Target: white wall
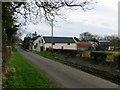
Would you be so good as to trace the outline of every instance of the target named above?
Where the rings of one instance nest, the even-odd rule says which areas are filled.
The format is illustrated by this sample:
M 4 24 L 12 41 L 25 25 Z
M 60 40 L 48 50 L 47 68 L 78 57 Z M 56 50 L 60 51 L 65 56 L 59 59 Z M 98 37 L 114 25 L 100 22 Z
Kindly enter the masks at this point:
M 45 52 L 46 48 L 50 48 L 51 47 L 51 43 L 45 43 L 45 42 L 42 37 L 38 37 L 33 43 L 32 50 L 35 51 L 41 51 L 41 47 L 43 46 L 45 48 L 43 48 Z M 55 43 L 55 45 L 53 45 L 54 50 L 55 49 L 64 49 L 73 50 L 77 50 L 77 46 L 76 43 L 70 43 L 70 45 L 67 44 L 69 43 Z M 33 47 L 37 44 L 35 43 L 39 43 L 38 44 L 36 48 Z M 42 42 L 43 39 L 43 44 Z M 63 47 L 64 48 L 62 48 L 62 47 Z
M 69 43 L 55 43 L 55 45 L 53 45 L 53 48 L 56 49 L 62 49 L 63 46 L 63 49 L 76 50 L 77 50 L 77 46 L 76 43 L 70 43 L 70 45 L 67 44 Z M 45 49 L 51 47 L 51 43 L 45 43 L 44 47 L 45 45 Z
M 42 42 L 42 38 L 40 37 L 38 37 L 33 43 L 32 50 L 35 51 L 41 51 L 40 47 L 43 46 L 44 46 Z M 38 44 L 36 48 L 33 47 L 37 44 Z

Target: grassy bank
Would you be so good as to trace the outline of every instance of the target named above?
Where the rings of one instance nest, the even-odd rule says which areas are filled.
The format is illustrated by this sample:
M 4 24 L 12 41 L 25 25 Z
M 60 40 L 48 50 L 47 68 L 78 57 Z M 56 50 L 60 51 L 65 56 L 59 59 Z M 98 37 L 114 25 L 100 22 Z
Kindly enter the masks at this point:
M 15 50 L 13 50 L 11 58 L 8 64 L 7 70 L 8 72 L 4 75 L 8 78 L 7 79 L 5 83 L 5 88 L 53 88 L 53 86 L 48 83 L 48 82 L 40 73 L 34 66 L 31 62 L 30 62 L 23 56 Z
M 43 51 L 41 52 L 34 52 L 37 54 L 47 58 L 52 60 L 57 61 L 61 63 L 68 64 L 67 62 L 63 61 L 60 60 L 55 58 L 56 57 L 62 57 L 62 55 L 57 54 L 49 52 Z
M 105 53 L 117 54 L 120 54 L 120 52 L 116 51 L 91 51 L 94 52 Z

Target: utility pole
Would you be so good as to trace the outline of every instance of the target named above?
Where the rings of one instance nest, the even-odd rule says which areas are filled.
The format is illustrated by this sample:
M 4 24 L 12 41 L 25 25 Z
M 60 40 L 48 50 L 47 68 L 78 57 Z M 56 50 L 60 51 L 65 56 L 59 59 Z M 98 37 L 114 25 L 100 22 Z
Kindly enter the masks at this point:
M 51 48 L 52 50 L 51 51 L 53 52 L 53 19 L 51 19 L 51 33 L 52 41 Z

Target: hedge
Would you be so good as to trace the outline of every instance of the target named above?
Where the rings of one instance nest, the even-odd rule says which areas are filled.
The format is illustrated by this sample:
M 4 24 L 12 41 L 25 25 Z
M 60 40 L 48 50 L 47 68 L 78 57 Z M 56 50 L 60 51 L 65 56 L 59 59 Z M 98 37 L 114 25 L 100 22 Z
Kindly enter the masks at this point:
M 108 52 L 110 51 L 104 52 L 105 51 L 101 52 L 103 51 L 100 52 L 95 51 L 91 52 L 91 58 L 94 58 L 92 59 L 101 61 L 110 62 L 118 62 L 118 61 L 120 54 L 119 52 Z
M 64 50 L 58 49 L 53 49 L 53 52 L 56 52 L 61 53 L 67 56 L 75 56 L 85 58 L 91 59 L 95 61 L 96 62 L 110 62 L 118 64 L 116 63 L 120 62 L 119 58 L 120 60 L 120 52 L 106 51 L 84 51 L 70 50 L 66 50 L 62 49 Z
M 53 52 L 61 53 L 68 56 L 76 56 L 77 53 L 80 53 L 76 50 L 72 50 L 62 49 L 53 49 Z M 50 49 L 47 51 L 52 51 Z
M 94 52 L 91 52 L 91 58 L 95 59 L 93 60 L 105 61 L 107 57 L 107 53 Z
M 10 59 L 12 48 L 11 46 L 7 46 L 3 48 L 2 53 L 2 61 L 3 59 L 2 63 L 2 67 L 4 68 L 2 68 L 4 73 L 5 67 L 6 65 L 9 59 Z

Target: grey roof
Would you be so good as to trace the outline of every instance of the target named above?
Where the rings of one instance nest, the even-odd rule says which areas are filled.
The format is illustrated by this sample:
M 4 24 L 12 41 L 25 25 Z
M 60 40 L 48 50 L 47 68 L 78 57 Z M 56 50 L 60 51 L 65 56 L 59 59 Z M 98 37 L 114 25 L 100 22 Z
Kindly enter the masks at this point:
M 102 46 L 106 45 L 110 45 L 110 41 L 106 40 L 98 40 L 98 44 L 100 45 L 104 45 Z
M 53 37 L 53 43 L 76 43 L 74 39 L 71 37 Z M 45 41 L 45 43 L 51 43 L 52 41 L 52 37 L 48 36 L 43 36 L 43 37 Z
M 105 40 L 98 40 L 98 42 L 109 42 L 111 41 Z
M 31 38 L 31 42 L 33 42 L 38 38 L 41 36 L 36 36 L 38 37 Z

